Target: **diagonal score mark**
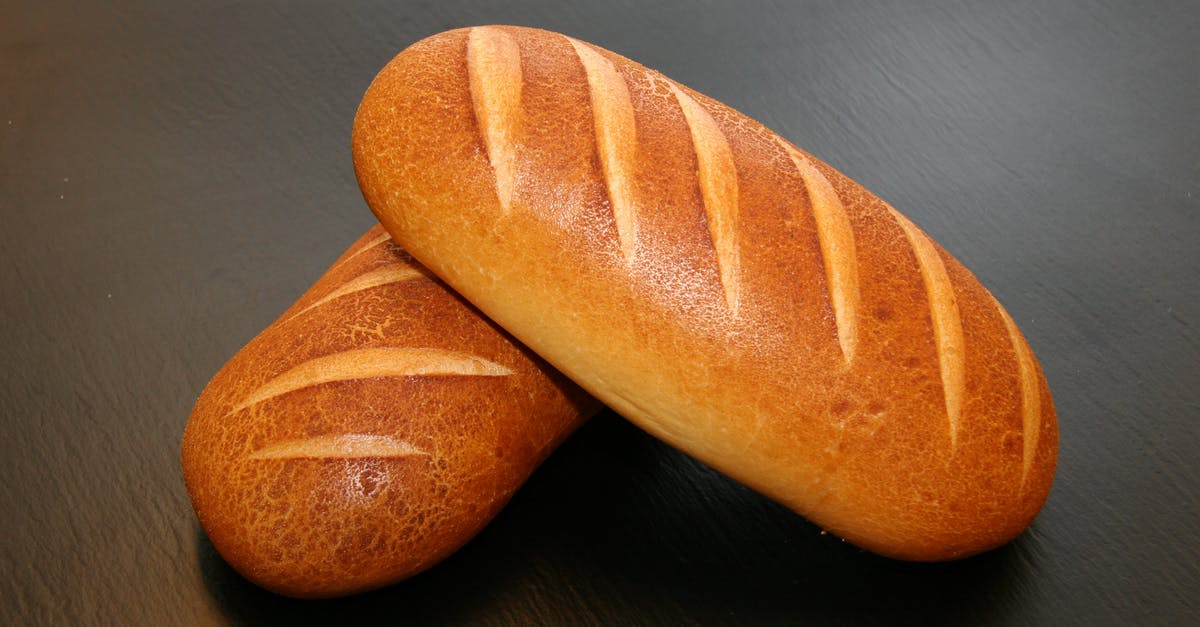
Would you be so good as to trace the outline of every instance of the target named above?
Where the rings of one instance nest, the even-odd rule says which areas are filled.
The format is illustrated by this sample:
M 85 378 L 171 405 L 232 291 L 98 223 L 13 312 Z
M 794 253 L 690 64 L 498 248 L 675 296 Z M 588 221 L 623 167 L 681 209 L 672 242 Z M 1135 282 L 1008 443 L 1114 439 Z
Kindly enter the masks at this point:
M 858 314 L 860 295 L 855 239 L 846 210 L 832 185 L 820 170 L 814 166 L 808 158 L 782 140 L 778 140 L 790 157 L 807 190 L 814 217 L 839 343 L 845 362 L 849 363 L 853 359 L 858 337 Z
M 269 445 L 250 454 L 248 459 L 298 459 L 302 458 L 319 459 L 393 458 L 423 455 L 427 453 L 406 441 L 388 436 L 361 434 L 331 434 L 285 441 Z
M 952 449 L 956 448 L 958 431 L 965 386 L 965 351 L 962 324 L 953 288 L 943 261 L 930 239 L 905 217 L 889 205 L 885 205 L 904 232 L 915 254 L 928 299 L 949 425 L 949 433 Z
M 627 263 L 632 262 L 636 237 L 636 210 L 633 185 L 636 149 L 636 126 L 634 110 L 628 87 L 609 60 L 586 43 L 567 37 L 584 68 L 589 87 L 599 159 L 606 184 L 617 232 L 621 254 Z
M 515 139 L 519 117 L 523 81 L 519 46 L 510 35 L 494 27 L 477 27 L 470 30 L 467 47 L 467 62 L 470 92 L 477 123 L 495 176 L 497 197 L 505 213 L 510 209 L 514 190 L 516 167 Z
M 740 288 L 738 276 L 740 260 L 737 242 L 738 176 L 732 151 L 726 138 L 713 118 L 704 108 L 675 84 L 667 81 L 678 102 L 690 131 L 698 164 L 698 178 L 711 238 L 715 249 L 719 273 L 727 305 L 733 315 L 737 315 L 740 302 Z
M 306 361 L 266 382 L 230 411 L 233 413 L 274 397 L 303 388 L 329 382 L 385 377 L 462 375 L 467 376 L 505 376 L 513 374 L 510 369 L 480 357 L 461 352 L 430 348 L 373 348 L 344 351 Z
M 352 259 L 365 252 L 372 249 L 381 244 L 391 240 L 390 235 L 386 231 L 369 241 L 365 243 L 351 254 L 346 257 L 331 267 L 338 267 L 347 263 Z
M 1023 491 L 1040 436 L 1041 412 L 1041 403 L 1039 387 L 1036 374 L 1035 358 L 1020 332 L 1016 324 L 1000 303 L 995 301 L 996 306 L 1000 313 L 1008 332 L 1017 359 L 1020 388 L 1023 437 L 1022 471 L 1020 485 Z
M 376 287 L 409 280 L 424 278 L 423 274 L 412 266 L 396 263 L 363 274 L 347 282 L 330 293 L 289 317 L 289 321 L 309 311 L 338 298 Z

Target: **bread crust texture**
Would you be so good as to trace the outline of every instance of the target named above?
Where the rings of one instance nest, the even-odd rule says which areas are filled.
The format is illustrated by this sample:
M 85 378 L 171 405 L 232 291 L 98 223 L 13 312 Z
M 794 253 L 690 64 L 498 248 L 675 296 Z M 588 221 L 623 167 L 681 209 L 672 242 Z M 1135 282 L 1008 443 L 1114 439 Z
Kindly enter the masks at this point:
M 396 246 L 378 225 L 356 242 L 294 305 L 225 364 L 202 392 L 185 429 L 182 446 L 184 477 L 194 508 L 211 543 L 228 563 L 254 583 L 286 596 L 309 598 L 342 596 L 389 585 L 425 570 L 457 550 L 484 527 L 555 447 L 599 408 L 599 404 L 477 312 Z
M 855 182 L 739 112 L 606 49 L 557 33 L 521 27 L 486 26 L 443 32 L 410 46 L 385 67 L 365 94 L 353 127 L 353 161 L 366 201 L 396 241 L 492 319 L 602 401 L 647 431 L 864 549 L 906 560 L 947 560 L 972 555 L 1008 542 L 1030 524 L 1048 496 L 1056 463 L 1057 423 L 1049 388 L 1035 356 L 1008 314 L 972 274 L 903 215 Z

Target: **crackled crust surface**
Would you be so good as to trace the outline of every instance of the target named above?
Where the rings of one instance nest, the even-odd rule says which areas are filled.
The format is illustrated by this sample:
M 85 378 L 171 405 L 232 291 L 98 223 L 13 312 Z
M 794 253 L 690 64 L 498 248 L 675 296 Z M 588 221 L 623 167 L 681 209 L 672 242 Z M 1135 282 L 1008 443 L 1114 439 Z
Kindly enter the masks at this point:
M 205 388 L 188 422 L 183 441 L 183 471 L 198 518 L 216 549 L 244 576 L 269 589 L 295 597 L 330 597 L 381 587 L 412 575 L 442 560 L 481 530 L 550 451 L 599 407 L 592 399 L 485 319 L 406 255 L 378 226 L 367 232 L 283 315 L 231 359 Z

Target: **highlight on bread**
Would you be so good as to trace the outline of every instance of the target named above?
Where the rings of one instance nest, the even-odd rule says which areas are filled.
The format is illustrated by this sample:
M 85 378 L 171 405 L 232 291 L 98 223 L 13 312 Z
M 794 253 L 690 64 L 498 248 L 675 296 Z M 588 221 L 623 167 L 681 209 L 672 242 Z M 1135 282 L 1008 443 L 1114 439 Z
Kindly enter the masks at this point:
M 340 596 L 388 585 L 425 570 L 458 549 L 486 525 L 548 454 L 600 405 L 489 322 L 406 255 L 378 225 L 356 242 L 292 307 L 238 353 L 215 376 L 199 397 L 185 430 L 182 448 L 184 477 L 194 508 L 210 541 L 228 563 L 252 582 L 283 595 L 310 598 Z
M 353 129 L 353 159 L 365 199 L 398 243 L 496 322 L 594 395 L 642 428 L 865 549 L 907 560 L 942 560 L 967 556 L 1004 544 L 1030 525 L 1050 490 L 1056 461 L 1057 429 L 1053 402 L 1039 363 L 1012 318 L 972 274 L 903 215 L 856 183 L 746 116 L 615 53 L 561 34 L 520 27 L 486 26 L 439 33 L 407 48 L 383 69 L 364 96 Z

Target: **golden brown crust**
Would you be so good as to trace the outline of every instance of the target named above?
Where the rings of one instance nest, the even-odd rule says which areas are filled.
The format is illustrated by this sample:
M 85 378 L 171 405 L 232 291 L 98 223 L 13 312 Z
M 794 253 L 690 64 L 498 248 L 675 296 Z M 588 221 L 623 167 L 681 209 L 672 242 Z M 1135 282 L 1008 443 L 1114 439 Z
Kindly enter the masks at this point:
M 966 556 L 1007 542 L 1030 523 L 1050 490 L 1058 437 L 1050 393 L 1029 347 L 998 304 L 967 270 L 876 196 L 745 116 L 616 54 L 557 34 L 514 26 L 449 31 L 414 44 L 384 68 L 364 97 L 354 127 L 354 159 L 367 202 L 397 241 L 493 319 L 599 398 L 647 430 L 865 548 L 895 557 L 929 560 Z M 487 84 L 490 93 L 520 94 L 496 109 L 482 105 L 475 85 Z M 473 49 L 501 49 L 509 54 L 470 61 Z
M 244 576 L 270 590 L 296 597 L 330 597 L 384 586 L 428 568 L 469 540 L 494 516 L 538 464 L 598 407 L 584 393 L 488 322 L 395 246 L 378 225 L 366 233 L 284 314 L 230 360 L 203 391 L 188 422 L 183 441 L 183 472 L 196 512 L 214 547 Z

